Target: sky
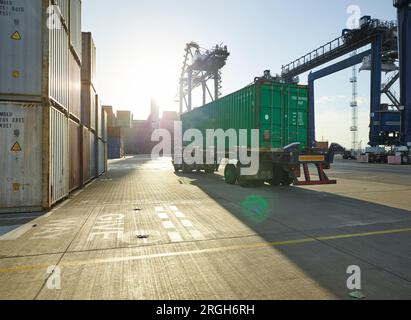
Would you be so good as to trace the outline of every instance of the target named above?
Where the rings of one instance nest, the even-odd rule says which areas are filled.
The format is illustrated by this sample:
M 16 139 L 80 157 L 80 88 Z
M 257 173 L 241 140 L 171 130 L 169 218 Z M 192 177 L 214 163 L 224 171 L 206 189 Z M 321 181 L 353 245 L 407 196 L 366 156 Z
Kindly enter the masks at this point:
M 146 119 L 150 112 L 150 102 L 153 97 L 162 110 L 178 110 L 178 103 L 175 102 L 183 59 L 185 44 L 193 40 L 206 49 L 221 43 L 226 44 L 231 54 L 222 72 L 222 94 L 226 95 L 251 83 L 256 76 L 262 75 L 264 70 L 270 69 L 273 74 L 281 72 L 281 66 L 340 36 L 342 31 L 351 20 L 352 12 L 348 12 L 350 5 L 357 5 L 363 15 L 368 15 L 385 20 L 396 20 L 396 13 L 391 0 L 317 0 L 313 1 L 299 0 L 294 1 L 272 0 L 209 0 L 205 1 L 169 0 L 121 0 L 114 2 L 110 0 L 83 0 L 82 31 L 92 32 L 97 49 L 97 89 L 104 105 L 112 105 L 117 110 L 132 110 L 135 119 Z M 316 82 L 316 129 L 317 139 L 340 143 L 346 147 L 350 147 L 351 135 L 349 129 L 351 125 L 351 85 L 349 81 L 352 71 L 348 69 Z M 364 70 L 359 77 L 359 138 L 365 148 L 368 141 L 370 74 Z M 198 91 L 194 99 L 194 106 L 202 105 Z M 303 84 L 307 82 L 307 75 L 302 75 L 299 80 Z

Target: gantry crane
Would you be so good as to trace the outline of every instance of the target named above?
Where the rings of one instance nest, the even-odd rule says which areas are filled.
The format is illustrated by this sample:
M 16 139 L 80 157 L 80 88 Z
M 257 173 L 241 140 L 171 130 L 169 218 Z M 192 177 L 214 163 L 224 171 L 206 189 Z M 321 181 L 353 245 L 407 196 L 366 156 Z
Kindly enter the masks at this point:
M 212 101 L 218 99 L 221 94 L 221 70 L 226 64 L 226 62 L 230 54 L 227 49 L 227 46 L 217 45 L 209 51 L 202 48 L 195 42 L 191 42 L 186 45 L 184 58 L 180 81 L 179 97 L 180 109 L 180 114 L 184 113 L 184 105 L 187 111 L 192 111 L 192 91 L 201 85 L 203 93 L 202 105 L 206 104 L 208 94 Z M 212 94 L 207 83 L 210 80 L 214 80 L 214 94 Z

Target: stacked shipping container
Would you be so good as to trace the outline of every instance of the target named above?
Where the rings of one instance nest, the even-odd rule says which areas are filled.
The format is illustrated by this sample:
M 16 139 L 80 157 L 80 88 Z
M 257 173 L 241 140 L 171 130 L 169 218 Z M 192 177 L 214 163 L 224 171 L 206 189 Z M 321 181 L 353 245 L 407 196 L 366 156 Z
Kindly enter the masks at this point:
M 4 151 L 0 159 L 0 212 L 30 211 L 47 209 L 81 185 L 82 161 L 81 145 L 84 140 L 80 125 L 81 115 L 81 68 L 82 52 L 81 35 L 81 0 L 15 0 L 2 3 L 2 10 L 8 14 L 0 16 L 0 42 L 2 46 L 0 53 L 0 148 Z

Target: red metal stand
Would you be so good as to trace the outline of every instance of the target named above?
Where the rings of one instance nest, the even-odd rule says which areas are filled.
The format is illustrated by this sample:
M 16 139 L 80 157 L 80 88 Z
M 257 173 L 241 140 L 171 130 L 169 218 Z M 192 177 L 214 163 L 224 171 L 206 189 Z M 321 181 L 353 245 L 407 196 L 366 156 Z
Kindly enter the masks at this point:
M 324 185 L 337 184 L 337 180 L 330 180 L 324 171 L 323 164 L 321 163 L 315 164 L 316 167 L 318 172 L 319 180 L 317 181 L 313 181 L 312 182 L 308 165 L 308 163 L 304 163 L 303 166 L 305 181 L 299 181 L 295 183 L 294 184 L 298 186 L 313 185 Z

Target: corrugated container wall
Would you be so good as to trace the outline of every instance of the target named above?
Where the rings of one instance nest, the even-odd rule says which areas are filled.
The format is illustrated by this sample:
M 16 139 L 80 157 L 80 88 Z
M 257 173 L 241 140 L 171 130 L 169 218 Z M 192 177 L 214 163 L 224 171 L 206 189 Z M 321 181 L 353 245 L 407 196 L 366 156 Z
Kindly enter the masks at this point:
M 102 109 L 102 140 L 105 142 L 107 142 L 107 137 L 108 123 L 108 119 L 106 110 Z
M 182 115 L 183 131 L 193 128 L 200 130 L 205 134 L 206 129 L 220 129 L 227 130 L 233 128 L 237 130 L 248 129 L 248 140 L 247 147 L 251 146 L 251 129 L 259 129 L 260 133 L 259 147 L 266 150 L 281 149 L 291 143 L 300 142 L 300 148 L 305 150 L 308 146 L 308 86 L 285 85 L 270 81 L 259 81 L 236 92 L 221 98 L 202 107 L 193 110 Z
M 69 150 L 70 172 L 69 171 L 70 179 L 70 183 L 69 185 L 70 191 L 74 190 L 79 187 L 80 187 L 81 183 L 81 158 L 82 152 L 81 148 L 80 125 L 71 120 L 69 122 L 69 142 L 70 146 Z
M 81 91 L 81 123 L 87 127 L 96 130 L 96 93 L 93 87 L 88 84 L 83 83 Z
M 99 156 L 98 157 L 98 167 L 99 175 L 103 174 L 106 170 L 107 163 L 106 154 L 106 145 L 100 138 L 98 141 L 99 146 L 98 147 Z
M 95 178 L 97 173 L 97 167 L 98 163 L 97 162 L 98 153 L 97 146 L 99 145 L 96 146 L 97 143 L 95 134 L 92 132 L 90 132 L 90 142 L 89 140 L 90 146 L 90 176 L 91 178 Z
M 51 184 L 50 188 L 51 200 L 51 205 L 67 196 L 69 192 L 69 146 L 68 135 L 69 131 L 68 126 L 68 119 L 64 114 L 53 108 L 50 108 L 50 150 L 51 174 L 50 178 Z
M 42 142 L 42 125 L 43 119 L 42 112 L 43 106 L 39 104 L 27 105 L 22 103 L 0 102 L 0 148 L 2 151 L 0 158 L 0 212 L 4 211 L 9 213 L 9 209 L 19 207 L 24 211 L 39 210 L 42 208 L 42 157 L 43 153 Z
M 82 36 L 82 79 L 83 83 L 87 83 L 93 85 L 96 90 L 96 48 L 91 33 L 84 33 L 83 31 Z
M 103 130 L 104 132 L 103 127 L 104 125 L 102 115 L 102 109 L 101 102 L 98 95 L 96 95 L 96 131 L 99 138 L 102 138 Z
M 69 10 L 70 6 L 69 5 L 70 0 L 52 0 L 53 4 L 57 5 L 59 8 L 61 12 L 62 17 L 68 27 Z
M 82 126 L 82 161 L 83 183 L 89 182 L 90 178 L 90 132 L 86 127 Z
M 70 52 L 69 56 L 70 58 L 70 85 L 69 108 L 70 114 L 80 121 L 81 117 L 81 68 L 72 53 Z
M 72 47 L 75 52 L 80 63 L 82 59 L 82 43 L 81 22 L 81 15 L 82 17 L 81 7 L 82 3 L 81 0 L 70 0 L 70 43 Z
M 67 109 L 69 104 L 69 49 L 68 34 L 64 28 L 51 28 L 49 32 L 49 80 L 49 91 L 50 97 L 60 104 L 63 108 Z

